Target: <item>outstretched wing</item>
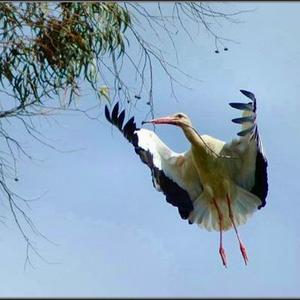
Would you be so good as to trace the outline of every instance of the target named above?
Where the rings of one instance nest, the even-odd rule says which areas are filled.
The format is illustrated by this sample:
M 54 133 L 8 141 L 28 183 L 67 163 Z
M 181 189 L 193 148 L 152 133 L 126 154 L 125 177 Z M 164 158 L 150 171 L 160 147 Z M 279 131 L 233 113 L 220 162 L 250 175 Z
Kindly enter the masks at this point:
M 251 101 L 247 103 L 229 103 L 232 107 L 243 111 L 242 117 L 233 119 L 233 122 L 242 125 L 242 130 L 238 133 L 239 139 L 234 140 L 231 142 L 224 145 L 222 153 L 234 157 L 228 161 L 228 168 L 234 181 L 239 185 L 255 195 L 262 201 L 258 208 L 264 207 L 266 203 L 266 199 L 268 191 L 267 164 L 268 165 L 266 157 L 263 151 L 262 143 L 258 131 L 256 120 L 256 99 L 253 93 L 241 89 L 242 94 L 251 99 Z
M 178 208 L 179 213 L 182 219 L 187 219 L 193 210 L 193 201 L 202 193 L 201 183 L 198 178 L 195 168 L 193 164 L 190 152 L 180 154 L 173 151 L 164 144 L 153 131 L 150 130 L 137 128 L 133 117 L 123 126 L 125 115 L 124 110 L 119 113 L 119 103 L 114 106 L 111 115 L 107 106 L 105 108 L 105 115 L 108 121 L 117 127 L 134 147 L 141 160 L 150 168 L 154 187 L 159 191 L 163 192 L 166 197 L 167 202 Z

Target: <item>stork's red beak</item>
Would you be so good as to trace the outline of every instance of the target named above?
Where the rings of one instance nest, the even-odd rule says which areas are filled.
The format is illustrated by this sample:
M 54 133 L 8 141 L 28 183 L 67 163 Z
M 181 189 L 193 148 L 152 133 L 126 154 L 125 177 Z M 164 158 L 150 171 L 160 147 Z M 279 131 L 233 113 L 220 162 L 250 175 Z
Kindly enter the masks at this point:
M 168 124 L 177 125 L 177 121 L 176 118 L 168 116 L 167 117 L 163 117 L 142 122 L 144 125 L 144 123 L 161 124 Z

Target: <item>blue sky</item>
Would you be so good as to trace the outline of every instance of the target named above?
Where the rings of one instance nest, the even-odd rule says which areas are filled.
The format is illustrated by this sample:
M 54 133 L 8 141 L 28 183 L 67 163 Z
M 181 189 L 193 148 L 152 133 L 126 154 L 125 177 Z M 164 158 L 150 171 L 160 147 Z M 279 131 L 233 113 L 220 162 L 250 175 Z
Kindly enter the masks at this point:
M 233 231 L 224 233 L 224 244 L 228 258 L 228 270 L 222 266 L 218 252 L 219 232 L 208 232 L 181 220 L 176 209 L 166 203 L 164 196 L 153 189 L 149 170 L 141 163 L 128 142 L 104 120 L 93 121 L 74 113 L 57 116 L 57 122 L 41 123 L 41 128 L 59 149 L 78 149 L 70 153 L 58 153 L 34 142 L 18 133 L 26 143 L 26 149 L 40 160 L 33 162 L 21 159 L 19 167 L 19 181 L 16 186 L 17 191 L 30 198 L 45 193 L 39 200 L 33 203 L 29 212 L 38 227 L 55 245 L 36 237 L 35 242 L 41 254 L 55 264 L 48 264 L 33 256 L 34 269 L 30 268 L 23 270 L 25 251 L 24 243 L 13 223 L 8 221 L 7 226 L 1 226 L 0 245 L 0 280 L 2 284 L 0 296 L 82 296 L 195 297 L 230 296 L 243 297 L 300 296 L 300 259 L 299 210 L 299 137 L 300 43 L 298 39 L 300 23 L 300 3 L 268 2 L 242 2 L 229 5 L 237 9 L 257 8 L 252 12 L 238 16 L 243 22 L 239 24 L 222 23 L 221 34 L 239 43 L 225 43 L 229 50 L 215 55 L 213 41 L 203 32 L 191 41 L 183 34 L 179 34 L 176 41 L 180 68 L 202 81 L 181 79 L 193 89 L 176 88 L 177 100 L 172 97 L 169 87 L 168 79 L 161 70 L 155 67 L 154 96 L 156 117 L 180 111 L 187 113 L 200 133 L 210 135 L 228 141 L 236 136 L 237 126 L 229 121 L 240 113 L 229 106 L 228 102 L 246 100 L 239 90 L 244 89 L 252 91 L 258 98 L 258 125 L 269 163 L 269 193 L 266 207 L 254 214 L 247 224 L 240 227 L 240 234 L 248 250 L 249 265 L 245 266 Z M 166 126 L 157 128 L 157 133 L 175 151 L 185 151 L 189 146 L 181 131 L 176 128 Z M 145 117 L 146 109 L 141 107 L 135 112 L 138 122 Z M 82 100 L 92 104 L 96 99 L 93 94 L 82 96 Z M 170 51 L 170 58 L 174 57 L 167 45 L 161 44 Z M 9 217 L 9 211 L 5 209 L 3 214 Z

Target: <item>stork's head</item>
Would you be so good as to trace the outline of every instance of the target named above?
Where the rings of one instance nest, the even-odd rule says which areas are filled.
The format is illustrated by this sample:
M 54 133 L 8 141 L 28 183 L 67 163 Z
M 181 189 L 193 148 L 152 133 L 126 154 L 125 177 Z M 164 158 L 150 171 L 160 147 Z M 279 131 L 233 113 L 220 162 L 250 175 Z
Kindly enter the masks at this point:
M 182 128 L 187 127 L 191 127 L 192 125 L 190 118 L 185 114 L 183 113 L 176 113 L 176 114 L 169 116 L 158 118 L 147 121 L 142 122 L 142 124 L 146 123 L 159 124 L 167 124 L 174 125 L 178 126 Z

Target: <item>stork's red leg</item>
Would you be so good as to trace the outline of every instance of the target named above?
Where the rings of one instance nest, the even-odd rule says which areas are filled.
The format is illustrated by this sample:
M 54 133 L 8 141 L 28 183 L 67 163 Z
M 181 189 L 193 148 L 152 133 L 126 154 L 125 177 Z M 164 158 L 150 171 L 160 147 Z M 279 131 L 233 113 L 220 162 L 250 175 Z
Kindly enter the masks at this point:
M 240 248 L 242 254 L 246 265 L 247 265 L 248 259 L 246 249 L 242 242 L 241 241 L 237 228 L 235 224 L 231 207 L 231 200 L 227 193 L 227 196 L 226 194 L 228 206 L 229 212 L 229 216 L 235 231 L 239 242 Z
M 220 255 L 224 266 L 227 268 L 227 261 L 225 251 L 223 247 L 222 235 L 223 227 L 223 216 L 219 208 L 215 199 L 214 197 L 213 200 L 213 201 L 217 211 L 219 219 L 220 234 L 220 238 L 219 253 Z

